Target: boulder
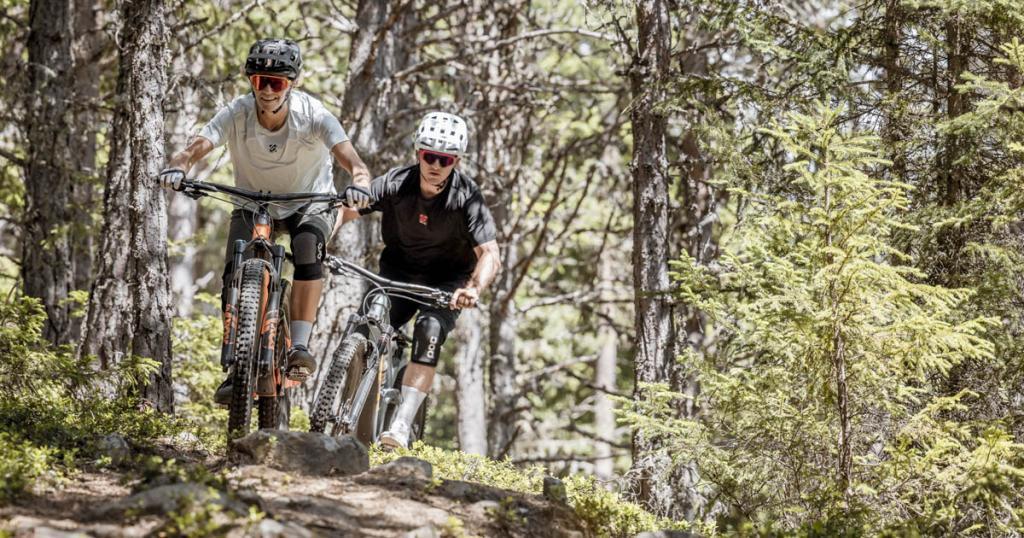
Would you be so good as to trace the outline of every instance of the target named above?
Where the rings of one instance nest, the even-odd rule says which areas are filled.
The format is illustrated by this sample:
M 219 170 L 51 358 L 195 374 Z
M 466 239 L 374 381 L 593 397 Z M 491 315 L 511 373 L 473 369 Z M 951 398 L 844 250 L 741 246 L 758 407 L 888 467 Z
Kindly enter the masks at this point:
M 565 505 L 569 504 L 565 486 L 561 480 L 550 476 L 546 476 L 543 481 L 543 496 L 547 499 L 551 501 Z
M 295 523 L 283 523 L 270 519 L 264 519 L 249 533 L 249 537 L 260 538 L 312 538 L 313 533 L 304 527 Z
M 432 525 L 426 525 L 408 532 L 403 535 L 403 538 L 441 538 L 445 536 Z
M 100 437 L 95 443 L 97 452 L 100 457 L 109 457 L 111 465 L 119 466 L 125 463 L 131 458 L 132 452 L 130 446 L 125 438 L 118 434 L 113 433 Z
M 248 515 L 248 507 L 243 503 L 229 497 L 226 493 L 207 486 L 195 483 L 178 483 L 156 487 L 100 506 L 92 512 L 93 519 L 104 520 L 123 518 L 126 514 L 141 515 L 162 515 L 173 511 L 177 512 L 192 506 L 209 505 L 217 505 L 226 511 L 231 511 L 241 516 Z
M 261 430 L 231 442 L 231 447 L 239 463 L 251 465 L 265 465 L 284 471 L 316 476 L 338 475 L 345 476 L 362 473 L 369 469 L 369 461 L 367 449 L 351 435 L 337 438 L 318 433 L 275 430 Z
M 395 487 L 403 487 L 414 488 L 421 487 L 424 482 L 430 481 L 433 475 L 432 465 L 427 461 L 412 457 L 404 456 L 385 464 L 372 468 L 368 472 L 354 478 L 359 484 L 373 484 L 382 485 L 389 484 Z

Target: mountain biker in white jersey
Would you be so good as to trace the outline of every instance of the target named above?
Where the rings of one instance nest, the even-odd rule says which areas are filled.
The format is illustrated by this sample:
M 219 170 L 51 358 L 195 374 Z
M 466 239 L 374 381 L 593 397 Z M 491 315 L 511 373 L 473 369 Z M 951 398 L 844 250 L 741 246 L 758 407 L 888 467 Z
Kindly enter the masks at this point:
M 408 447 L 412 423 L 432 383 L 442 344 L 454 326 L 460 309 L 474 307 L 482 290 L 488 287 L 498 273 L 500 262 L 495 223 L 478 187 L 469 176 L 456 169 L 467 148 L 469 128 L 461 117 L 441 112 L 431 112 L 424 117 L 415 135 L 416 164 L 393 169 L 372 181 L 373 203 L 361 210 L 343 209 L 343 223 L 375 211 L 382 212 L 381 231 L 385 247 L 380 259 L 380 274 L 389 279 L 426 285 L 454 292 L 449 308 L 425 307 L 398 297 L 391 298 L 390 323 L 397 329 L 418 312 L 413 334 L 412 358 L 403 375 L 401 401 L 388 430 L 381 434 L 380 442 L 385 448 Z
M 261 39 L 251 46 L 245 64 L 245 73 L 251 85 L 251 93 L 236 98 L 220 110 L 184 150 L 174 155 L 160 175 L 163 186 L 177 189 L 189 169 L 216 147 L 226 143 L 231 157 L 236 185 L 245 189 L 276 193 L 305 192 L 334 193 L 331 156 L 352 175 L 353 183 L 344 192 L 347 204 L 359 208 L 368 207 L 370 174 L 338 120 L 315 98 L 294 88 L 300 76 L 302 62 L 300 49 L 294 41 L 281 39 Z M 332 233 L 337 215 L 336 210 L 318 214 L 300 202 L 279 204 L 269 208 L 276 227 L 286 229 L 291 237 L 291 247 L 294 260 L 294 280 L 290 301 L 292 346 L 288 353 L 287 377 L 294 380 L 306 379 L 318 367 L 308 344 L 322 289 L 322 261 L 326 243 Z M 228 288 L 233 272 L 233 245 L 236 239 L 250 240 L 254 213 L 247 207 L 232 211 L 224 275 L 224 289 Z M 230 376 L 216 391 L 215 401 L 225 405 L 231 400 Z

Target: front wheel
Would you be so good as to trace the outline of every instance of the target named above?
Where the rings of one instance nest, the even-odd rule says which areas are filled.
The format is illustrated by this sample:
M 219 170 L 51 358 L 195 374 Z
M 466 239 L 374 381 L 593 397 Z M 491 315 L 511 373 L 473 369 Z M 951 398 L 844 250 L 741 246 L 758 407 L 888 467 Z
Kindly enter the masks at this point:
M 354 395 L 354 388 L 359 382 L 358 375 L 351 375 L 353 365 L 361 371 L 367 346 L 367 340 L 362 334 L 352 333 L 347 336 L 333 356 L 331 365 L 315 403 L 310 421 L 310 432 L 326 433 L 329 422 L 335 421 L 345 407 L 346 401 Z M 337 426 L 329 433 L 333 434 L 349 432 L 339 432 Z
M 258 347 L 258 328 L 263 287 L 264 266 L 260 260 L 250 260 L 243 264 L 238 309 L 238 322 L 232 382 L 232 397 L 229 405 L 228 434 L 229 440 L 244 436 L 249 433 L 255 381 L 255 358 Z

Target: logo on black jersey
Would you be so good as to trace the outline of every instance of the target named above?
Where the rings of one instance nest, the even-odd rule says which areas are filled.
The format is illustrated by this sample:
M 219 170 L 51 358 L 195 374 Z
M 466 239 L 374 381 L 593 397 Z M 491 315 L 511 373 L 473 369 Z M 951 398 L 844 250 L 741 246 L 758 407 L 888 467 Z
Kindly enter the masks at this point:
M 269 145 L 268 146 L 268 151 L 271 153 L 277 152 L 278 146 L 277 144 L 271 144 Z
M 420 224 L 426 226 L 428 223 L 428 216 L 425 214 L 420 213 L 422 214 L 419 214 L 418 220 Z

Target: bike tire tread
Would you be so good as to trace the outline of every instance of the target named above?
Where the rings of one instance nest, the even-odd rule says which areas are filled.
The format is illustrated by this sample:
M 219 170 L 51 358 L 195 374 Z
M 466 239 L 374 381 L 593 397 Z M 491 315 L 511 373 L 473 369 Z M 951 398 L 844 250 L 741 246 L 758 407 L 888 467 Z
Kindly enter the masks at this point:
M 253 393 L 253 384 L 252 373 L 254 348 L 257 347 L 260 304 L 264 266 L 260 263 L 251 261 L 243 264 L 241 286 L 238 308 L 238 325 L 235 350 L 234 371 L 232 382 L 233 395 L 229 406 L 228 433 L 229 440 L 244 436 L 249 432 L 252 409 Z
M 339 392 L 345 384 L 349 367 L 356 353 L 360 352 L 365 353 L 367 339 L 362 334 L 354 333 L 348 335 L 333 355 L 331 365 L 316 401 L 313 413 L 310 419 L 310 432 L 324 433 L 328 423 L 328 419 L 336 412 L 333 408 Z

